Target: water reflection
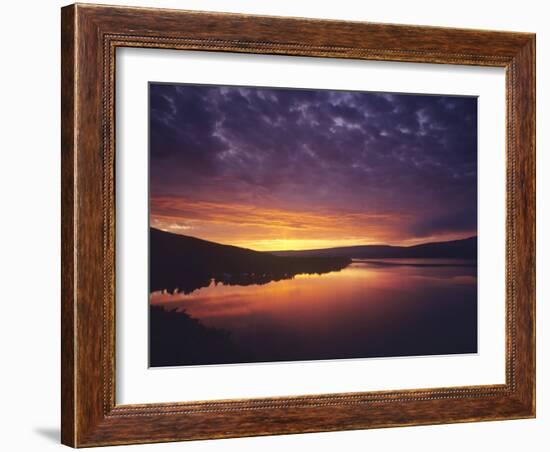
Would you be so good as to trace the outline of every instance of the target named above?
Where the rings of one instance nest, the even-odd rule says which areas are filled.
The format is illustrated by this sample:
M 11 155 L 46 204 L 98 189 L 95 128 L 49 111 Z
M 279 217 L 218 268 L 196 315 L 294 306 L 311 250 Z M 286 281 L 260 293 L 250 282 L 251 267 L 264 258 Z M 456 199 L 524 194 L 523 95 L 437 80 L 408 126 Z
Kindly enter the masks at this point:
M 263 285 L 231 286 L 211 282 L 210 286 L 196 290 L 190 294 L 158 292 L 151 294 L 151 305 L 172 309 L 183 310 L 190 316 L 201 321 L 205 327 L 228 332 L 234 345 L 240 352 L 237 359 L 204 356 L 196 362 L 181 362 L 182 358 L 170 364 L 204 364 L 220 362 L 246 362 L 302 360 L 467 353 L 477 352 L 477 266 L 471 261 L 432 259 L 378 259 L 355 261 L 343 270 L 320 275 L 298 275 L 291 279 L 271 282 Z M 175 347 L 200 347 L 200 343 L 174 344 Z

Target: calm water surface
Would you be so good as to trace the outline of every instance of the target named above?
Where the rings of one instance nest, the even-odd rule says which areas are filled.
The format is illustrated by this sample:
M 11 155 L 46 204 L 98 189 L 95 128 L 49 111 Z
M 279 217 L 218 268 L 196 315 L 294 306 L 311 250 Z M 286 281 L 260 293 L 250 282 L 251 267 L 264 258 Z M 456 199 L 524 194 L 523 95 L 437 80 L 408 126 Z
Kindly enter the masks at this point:
M 172 294 L 158 292 L 151 294 L 151 303 L 173 309 L 181 309 L 207 326 L 223 329 L 231 333 L 232 340 L 252 357 L 248 362 L 403 356 L 467 353 L 477 353 L 477 266 L 472 262 L 456 260 L 430 259 L 377 259 L 361 261 L 357 260 L 343 270 L 321 275 L 299 275 L 291 279 L 273 282 L 264 285 L 230 286 L 215 283 L 186 295 L 181 293 Z

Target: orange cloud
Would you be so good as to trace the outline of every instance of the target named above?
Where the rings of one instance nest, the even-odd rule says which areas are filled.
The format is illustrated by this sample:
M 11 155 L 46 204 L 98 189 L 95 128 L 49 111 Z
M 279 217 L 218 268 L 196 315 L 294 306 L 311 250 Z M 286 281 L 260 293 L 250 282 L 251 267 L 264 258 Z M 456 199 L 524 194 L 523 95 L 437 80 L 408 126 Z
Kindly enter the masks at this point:
M 277 208 L 190 200 L 182 198 L 165 196 L 151 198 L 151 226 L 179 234 L 189 235 L 217 242 L 261 250 L 306 249 L 379 243 L 395 243 L 403 240 L 403 235 L 400 230 L 407 216 L 387 213 L 369 213 L 343 210 L 337 211 L 310 210 L 294 211 Z

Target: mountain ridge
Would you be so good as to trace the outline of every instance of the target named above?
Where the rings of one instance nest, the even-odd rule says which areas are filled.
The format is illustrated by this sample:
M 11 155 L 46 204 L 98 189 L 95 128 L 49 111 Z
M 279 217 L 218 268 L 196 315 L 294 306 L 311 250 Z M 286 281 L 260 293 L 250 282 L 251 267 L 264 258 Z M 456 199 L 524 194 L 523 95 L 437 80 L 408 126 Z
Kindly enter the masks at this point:
M 341 247 L 316 250 L 263 252 L 209 241 L 189 236 L 181 235 L 150 228 L 150 272 L 149 279 L 150 291 L 165 290 L 172 291 L 179 290 L 188 293 L 196 289 L 210 285 L 212 281 L 230 285 L 266 284 L 271 281 L 292 278 L 299 274 L 321 274 L 344 269 L 356 258 L 376 259 L 389 258 L 442 258 L 475 259 L 477 255 L 477 237 L 445 242 L 435 242 L 405 247 L 385 245 L 367 245 L 352 247 Z
M 293 257 L 314 256 L 362 258 L 452 258 L 473 259 L 477 257 L 477 236 L 467 237 L 469 238 L 448 241 L 430 242 L 408 246 L 402 246 L 378 244 L 374 245 L 363 245 L 305 250 L 295 250 L 273 251 L 269 253 L 279 256 Z

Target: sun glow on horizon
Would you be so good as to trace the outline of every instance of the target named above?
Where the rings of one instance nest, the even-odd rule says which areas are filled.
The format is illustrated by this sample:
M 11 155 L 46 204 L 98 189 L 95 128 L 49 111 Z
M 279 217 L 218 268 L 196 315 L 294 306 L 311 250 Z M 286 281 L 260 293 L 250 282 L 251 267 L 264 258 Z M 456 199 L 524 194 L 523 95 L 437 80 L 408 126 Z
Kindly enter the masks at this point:
M 296 251 L 318 249 L 324 249 L 340 247 L 363 245 L 374 244 L 374 242 L 366 242 L 364 239 L 359 242 L 355 239 L 320 240 L 310 239 L 269 239 L 267 240 L 254 241 L 244 240 L 231 243 L 231 245 L 258 251 Z
M 364 211 L 349 209 L 309 209 L 294 210 L 277 207 L 263 207 L 240 203 L 194 200 L 173 196 L 151 197 L 151 226 L 164 231 L 197 238 L 221 244 L 237 246 L 258 251 L 295 251 L 369 245 L 384 245 L 409 246 L 423 243 L 461 239 L 475 235 L 475 231 L 452 232 L 442 231 L 436 234 L 416 236 L 409 232 L 411 222 L 416 221 L 412 214 L 390 212 Z
M 157 223 L 154 227 L 163 231 L 179 235 L 188 236 L 224 245 L 228 245 L 263 252 L 288 251 L 298 251 L 372 245 L 411 246 L 433 242 L 440 242 L 464 239 L 474 236 L 476 234 L 467 233 L 457 236 L 457 234 L 445 234 L 434 236 L 416 238 L 390 243 L 377 240 L 370 240 L 364 237 L 345 238 L 335 239 L 309 239 L 291 238 L 277 239 L 279 238 L 254 240 L 238 239 L 230 241 L 219 238 L 206 237 L 200 234 L 194 234 L 186 228 L 175 224 L 161 225 Z

